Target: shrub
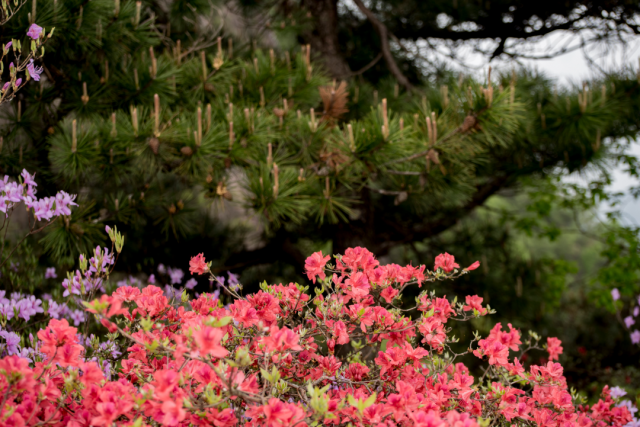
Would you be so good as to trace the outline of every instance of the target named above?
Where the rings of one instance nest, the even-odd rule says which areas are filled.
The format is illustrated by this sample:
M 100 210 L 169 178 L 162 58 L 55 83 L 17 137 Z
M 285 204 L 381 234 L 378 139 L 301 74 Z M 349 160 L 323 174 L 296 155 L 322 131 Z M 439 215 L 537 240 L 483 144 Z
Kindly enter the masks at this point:
M 325 425 L 459 427 L 517 424 L 547 426 L 622 426 L 632 421 L 631 406 L 617 406 L 607 386 L 597 404 L 586 406 L 577 392 L 568 390 L 561 365 L 555 361 L 562 352 L 560 340 L 548 338 L 545 345 L 534 331 L 524 338 L 517 329 L 496 324 L 487 338 L 477 335 L 463 346 L 450 333 L 449 322 L 471 320 L 494 312 L 477 296 L 465 296 L 465 303 L 437 296 L 426 288 L 431 282 L 458 278 L 480 266 L 477 262 L 462 270 L 449 253 L 437 257 L 433 271 L 422 266 L 381 265 L 368 250 L 356 246 L 332 258 L 316 252 L 306 260 L 306 272 L 314 287 L 314 297 L 307 294 L 310 286 L 262 284 L 259 292 L 243 297 L 240 283 L 225 284 L 211 273 L 202 253 L 190 259 L 191 274 L 208 274 L 222 289 L 222 296 L 204 293 L 191 300 L 185 289 L 179 299 L 168 298 L 159 287 L 150 284 L 142 289 L 126 285 L 95 299 L 114 266 L 114 254 L 122 251 L 123 237 L 116 229 L 108 229 L 113 250 L 96 248 L 93 258 L 80 257 L 80 269 L 65 282 L 69 300 L 83 305 L 108 332 L 103 340 L 80 332 L 65 319 L 50 319 L 47 326 L 28 338 L 30 349 L 19 346 L 26 341 L 13 331 L 3 351 L 10 354 L 0 360 L 1 425 L 111 426 L 115 425 L 186 425 L 297 427 Z M 522 366 L 525 352 L 547 350 L 550 359 L 546 365 Z M 424 287 L 413 308 L 401 306 L 401 293 L 409 286 Z M 463 362 L 466 356 L 487 360 L 482 377 L 474 378 Z M 53 301 L 47 309 L 52 316 Z

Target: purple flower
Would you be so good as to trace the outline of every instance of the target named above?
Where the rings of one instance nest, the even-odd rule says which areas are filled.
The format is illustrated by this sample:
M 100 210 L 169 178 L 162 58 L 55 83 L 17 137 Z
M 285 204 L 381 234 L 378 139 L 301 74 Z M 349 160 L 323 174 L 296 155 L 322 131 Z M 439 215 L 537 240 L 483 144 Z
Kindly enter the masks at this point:
M 620 299 L 620 293 L 618 289 L 616 288 L 615 288 L 611 290 L 611 294 L 614 301 L 616 301 Z
M 226 280 L 224 276 L 216 276 L 216 280 L 219 285 L 224 286 Z
M 65 303 L 59 304 L 58 303 L 54 301 L 50 301 L 48 312 L 49 316 L 55 319 L 60 319 L 61 317 L 65 317 L 69 310 L 66 304 Z
M 40 81 L 40 74 L 42 74 L 44 68 L 40 67 L 36 67 L 33 62 L 35 61 L 32 58 L 27 66 L 27 69 L 29 74 L 34 81 Z
M 34 215 L 39 221 L 43 220 L 49 220 L 54 217 L 53 206 L 55 199 L 52 197 L 47 197 L 33 202 L 31 206 L 34 210 Z
M 633 316 L 636 317 L 640 314 L 640 307 L 636 306 L 633 311 Z
M 157 268 L 158 272 L 161 274 L 165 274 L 166 272 L 166 268 L 163 264 L 159 264 Z
M 20 86 L 22 82 L 22 78 L 18 78 L 15 83 L 15 86 L 18 87 Z
M 611 397 L 615 399 L 625 396 L 627 393 L 625 390 L 617 386 L 613 387 L 610 390 Z
M 81 285 L 80 283 L 81 279 L 80 271 L 76 271 L 76 275 L 72 276 L 71 280 L 68 278 L 63 281 L 62 285 L 65 289 L 63 296 L 66 297 L 72 294 L 80 295 Z
M 74 321 L 74 326 L 78 326 L 79 325 L 86 320 L 84 311 L 76 309 L 72 312 L 71 312 L 69 318 Z
M 26 196 L 24 197 L 25 201 L 28 199 L 35 199 L 35 195 L 37 191 L 35 188 L 35 186 L 27 186 L 26 193 L 25 191 Z
M 185 287 L 190 290 L 192 290 L 198 284 L 196 279 L 195 278 L 191 278 L 186 282 Z
M 154 274 L 151 274 L 148 278 L 147 282 L 150 284 L 154 284 L 156 283 L 156 279 Z
M 34 179 L 35 175 L 36 174 L 30 175 L 26 169 L 22 169 L 24 170 L 20 173 L 23 179 L 23 183 L 26 185 L 31 186 L 37 186 L 37 184 Z
M 177 290 L 170 285 L 165 285 L 164 292 L 168 298 L 174 298 L 179 295 L 178 290 Z
M 640 342 L 640 331 L 636 330 L 634 330 L 630 335 L 631 340 L 633 344 L 639 344 Z
M 50 268 L 46 268 L 45 277 L 45 279 L 56 279 L 57 277 L 56 270 L 55 272 L 55 267 L 48 267 Z
M 7 91 L 10 86 L 11 82 L 7 82 L 3 85 L 2 90 L 3 91 Z
M 239 283 L 239 279 L 238 275 L 232 273 L 228 271 L 227 273 L 228 275 L 228 282 L 230 286 L 234 285 Z
M 37 40 L 40 36 L 43 30 L 43 28 L 33 23 L 29 28 L 28 33 L 27 31 L 27 36 L 31 37 L 33 40 Z
M 109 381 L 111 378 L 111 364 L 108 360 L 104 360 L 103 363 L 103 367 L 102 372 L 103 370 L 103 374 Z
M 12 355 L 18 353 L 19 349 L 20 337 L 16 333 L 5 331 L 0 331 L 0 336 L 4 338 L 6 342 L 6 348 L 8 355 Z
M 15 353 L 19 357 L 27 360 L 31 363 L 33 363 L 33 361 L 30 356 L 36 352 L 32 349 L 28 348 L 22 348 L 21 350 Z
M 108 234 L 111 230 L 111 228 L 107 225 L 105 225 L 105 230 L 107 233 Z
M 169 277 L 170 275 L 171 284 L 179 284 L 183 281 L 184 274 L 183 270 L 176 268 L 169 268 L 168 271 Z
M 625 325 L 626 323 L 627 328 L 630 328 L 634 323 L 635 325 L 635 320 L 631 317 L 633 316 L 628 316 L 624 319 Z
M 109 249 L 107 248 L 101 249 L 101 247 L 97 246 L 94 252 L 94 256 L 89 261 L 90 266 L 89 271 L 90 273 L 103 272 L 105 273 L 108 272 L 108 265 L 114 265 L 114 259 L 113 254 L 109 254 Z M 99 260 L 100 256 L 103 259 Z
M 23 188 L 15 182 L 11 182 L 5 185 L 3 190 L 8 201 L 15 203 L 22 201 L 23 192 Z
M 70 215 L 71 213 L 70 206 L 79 206 L 74 201 L 77 195 L 71 195 L 63 191 L 59 191 L 56 195 L 55 199 L 56 207 L 54 215 L 56 216 L 63 215 Z
M 13 318 L 14 314 L 13 307 L 14 306 L 11 301 L 10 303 L 6 303 L 0 304 L 0 315 L 4 315 L 7 319 L 7 320 L 11 320 Z
M 12 41 L 9 41 L 4 47 L 4 51 L 5 53 L 9 50 L 12 45 Z
M 127 286 L 139 287 L 141 283 L 140 280 L 132 276 L 128 276 L 130 277 L 121 280 L 116 283 L 116 284 L 118 288 L 122 287 Z
M 103 351 L 109 351 L 111 355 L 112 358 L 117 358 L 122 354 L 119 350 L 118 346 L 115 342 L 111 341 L 106 341 L 100 345 L 100 349 Z
M 34 316 L 39 313 L 43 313 L 44 309 L 41 307 L 42 301 L 34 296 L 28 296 L 18 302 L 15 306 L 19 308 L 19 316 L 28 322 L 31 316 Z

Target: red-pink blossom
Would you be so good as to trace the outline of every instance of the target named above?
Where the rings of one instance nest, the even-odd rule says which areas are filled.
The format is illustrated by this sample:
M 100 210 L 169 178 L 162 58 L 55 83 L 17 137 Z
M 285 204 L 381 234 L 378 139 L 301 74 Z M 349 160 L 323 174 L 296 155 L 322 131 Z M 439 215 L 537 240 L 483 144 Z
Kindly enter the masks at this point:
M 480 262 L 478 261 L 476 261 L 470 265 L 466 268 L 467 271 L 471 271 L 475 270 L 480 267 Z
M 464 304 L 453 304 L 445 297 L 436 297 L 428 289 L 417 296 L 418 312 L 408 312 L 400 291 L 424 280 L 424 266 L 381 265 L 365 248 L 350 248 L 338 262 L 330 284 L 312 297 L 303 291 L 304 285 L 262 285 L 259 292 L 240 297 L 204 293 L 186 303 L 168 299 L 160 287 L 124 287 L 95 301 L 89 311 L 110 330 L 121 330 L 117 341 L 123 354 L 109 357 L 105 351 L 85 347 L 85 336 L 65 320 L 51 320 L 37 335 L 36 356 L 32 362 L 15 355 L 0 359 L 0 394 L 6 406 L 0 409 L 0 425 L 14 426 L 50 425 L 71 427 L 153 425 L 214 427 L 306 427 L 308 422 L 334 427 L 351 424 L 361 427 L 478 427 L 478 417 L 494 423 L 557 427 L 623 427 L 633 420 L 627 407 L 618 407 L 605 386 L 601 400 L 589 407 L 574 405 L 561 364 L 554 362 L 563 351 L 558 338 L 547 338 L 548 362 L 524 366 L 514 353 L 521 347 L 521 332 L 508 323 L 506 330 L 498 322 L 485 337 L 471 344 L 473 353 L 484 360 L 488 375 L 477 381 L 460 359 L 444 364 L 431 362 L 450 349 L 450 323 L 488 314 L 479 296 L 467 296 Z M 442 254 L 435 265 L 446 273 L 458 267 L 451 255 Z M 327 259 L 317 252 L 313 279 L 322 276 Z M 310 405 L 309 383 L 317 395 Z M 397 307 L 387 307 L 396 296 Z M 102 365 L 104 359 L 117 363 Z
M 189 270 L 193 276 L 194 272 L 199 275 L 206 273 L 209 269 L 205 260 L 203 253 L 201 253 L 193 257 L 192 257 L 189 263 Z
M 306 259 L 305 264 L 305 270 L 308 277 L 314 283 L 316 283 L 316 276 L 323 280 L 326 276 L 324 270 L 326 263 L 332 258 L 328 255 L 323 257 L 322 252 L 319 251 L 314 253 Z
M 465 298 L 466 305 L 463 307 L 464 311 L 477 310 L 481 314 L 485 314 L 487 311 L 487 309 L 482 307 L 483 298 L 476 295 L 471 296 L 467 295 Z
M 460 267 L 455 261 L 455 256 L 445 253 L 437 256 L 435 260 L 434 270 L 441 269 L 445 272 L 448 273 L 455 269 Z
M 225 347 L 221 345 L 221 340 L 225 333 L 222 329 L 208 326 L 204 326 L 193 333 L 194 343 L 194 349 L 204 355 L 209 355 L 216 358 L 223 358 L 227 356 L 229 352 Z
M 563 347 L 561 346 L 561 342 L 558 338 L 552 337 L 547 337 L 547 350 L 549 354 L 549 360 L 558 360 L 559 355 L 563 353 Z

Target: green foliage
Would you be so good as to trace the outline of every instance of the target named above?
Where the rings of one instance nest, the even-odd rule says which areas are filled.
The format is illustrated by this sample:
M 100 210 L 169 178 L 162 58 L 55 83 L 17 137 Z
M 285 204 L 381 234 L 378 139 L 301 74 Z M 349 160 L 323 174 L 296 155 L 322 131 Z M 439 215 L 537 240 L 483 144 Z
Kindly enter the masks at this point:
M 639 290 L 638 230 L 611 219 L 600 225 L 590 214 L 605 202 L 615 206 L 617 196 L 607 190 L 613 167 L 624 167 L 630 176 L 638 177 L 638 159 L 625 152 L 640 127 L 640 83 L 631 68 L 587 83 L 585 87 L 555 88 L 555 83 L 526 69 L 495 76 L 489 81 L 442 70 L 420 77 L 416 92 L 407 92 L 389 78 L 350 78 L 343 89 L 329 78 L 316 51 L 308 64 L 306 48 L 293 41 L 314 23 L 300 10 L 284 17 L 274 10 L 268 15 L 285 26 L 270 25 L 267 35 L 237 37 L 215 3 L 174 1 L 166 10 L 151 2 L 122 1 L 119 11 L 111 0 L 65 1 L 38 4 L 37 24 L 57 31 L 47 48 L 42 82 L 30 82 L 4 114 L 0 163 L 4 173 L 16 175 L 24 168 L 38 172 L 41 194 L 53 194 L 59 189 L 78 194 L 79 208 L 50 226 L 42 240 L 46 255 L 41 262 L 70 265 L 77 256 L 104 242 L 104 224 L 116 224 L 127 239 L 122 262 L 133 273 L 151 273 L 155 263 L 185 266 L 187 257 L 202 251 L 212 255 L 216 271 L 243 270 L 245 283 L 258 276 L 289 282 L 303 273 L 304 255 L 314 250 L 341 252 L 348 246 L 365 246 L 377 254 L 398 257 L 426 259 L 446 250 L 470 262 L 481 256 L 484 283 L 461 281 L 461 286 L 475 287 L 494 296 L 491 305 L 507 318 L 517 313 L 522 326 L 541 321 L 577 288 L 610 309 L 610 288 L 617 287 L 628 297 Z M 6 37 L 23 37 L 28 24 L 25 9 L 3 28 Z M 587 185 L 571 184 L 562 178 L 572 171 L 589 172 Z M 35 279 L 28 287 L 48 286 Z M 282 42 L 272 52 L 271 40 Z M 513 194 L 526 193 L 526 201 Z

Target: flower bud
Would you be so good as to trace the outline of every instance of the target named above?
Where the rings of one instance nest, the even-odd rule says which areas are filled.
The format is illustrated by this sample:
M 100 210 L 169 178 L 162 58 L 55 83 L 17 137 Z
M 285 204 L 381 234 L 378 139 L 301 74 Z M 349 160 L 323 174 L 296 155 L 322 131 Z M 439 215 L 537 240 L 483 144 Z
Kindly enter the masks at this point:
M 87 270 L 87 259 L 85 255 L 83 254 L 81 254 L 79 258 L 80 268 L 83 273 Z

